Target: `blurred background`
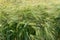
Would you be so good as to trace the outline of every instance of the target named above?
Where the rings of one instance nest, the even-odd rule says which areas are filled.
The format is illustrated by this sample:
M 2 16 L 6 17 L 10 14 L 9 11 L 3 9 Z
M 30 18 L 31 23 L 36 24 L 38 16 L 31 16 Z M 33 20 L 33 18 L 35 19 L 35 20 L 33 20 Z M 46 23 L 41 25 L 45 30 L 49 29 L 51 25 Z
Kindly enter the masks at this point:
M 60 0 L 0 0 L 0 40 L 60 40 Z

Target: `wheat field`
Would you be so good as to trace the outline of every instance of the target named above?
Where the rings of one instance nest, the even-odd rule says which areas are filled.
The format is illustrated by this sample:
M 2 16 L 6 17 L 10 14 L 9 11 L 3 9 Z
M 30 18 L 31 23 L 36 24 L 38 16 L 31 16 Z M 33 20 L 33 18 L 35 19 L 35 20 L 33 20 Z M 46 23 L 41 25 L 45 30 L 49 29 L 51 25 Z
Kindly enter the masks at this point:
M 60 0 L 0 0 L 0 40 L 60 40 Z

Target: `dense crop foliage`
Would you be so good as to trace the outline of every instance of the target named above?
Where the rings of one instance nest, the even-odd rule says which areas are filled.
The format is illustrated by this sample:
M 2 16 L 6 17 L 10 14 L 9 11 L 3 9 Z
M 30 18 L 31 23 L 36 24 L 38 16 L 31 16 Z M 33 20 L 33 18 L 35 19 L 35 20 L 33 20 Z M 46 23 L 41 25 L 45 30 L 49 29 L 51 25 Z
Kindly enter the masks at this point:
M 17 4 L 18 3 L 10 4 L 7 3 L 6 5 L 4 4 L 3 3 L 0 7 L 0 40 L 60 40 L 60 4 L 51 4 L 47 5 L 43 4 L 33 5 L 24 5 L 26 4 L 22 5 L 19 5 L 19 3 Z

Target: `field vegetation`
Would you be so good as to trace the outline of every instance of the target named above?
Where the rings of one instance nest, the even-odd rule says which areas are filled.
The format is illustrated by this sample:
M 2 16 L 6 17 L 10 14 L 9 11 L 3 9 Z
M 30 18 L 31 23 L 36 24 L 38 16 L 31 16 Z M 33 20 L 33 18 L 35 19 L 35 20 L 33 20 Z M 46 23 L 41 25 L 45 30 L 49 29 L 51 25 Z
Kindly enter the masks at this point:
M 60 40 L 60 1 L 58 0 L 49 0 L 51 1 L 47 0 L 0 0 L 0 40 Z

